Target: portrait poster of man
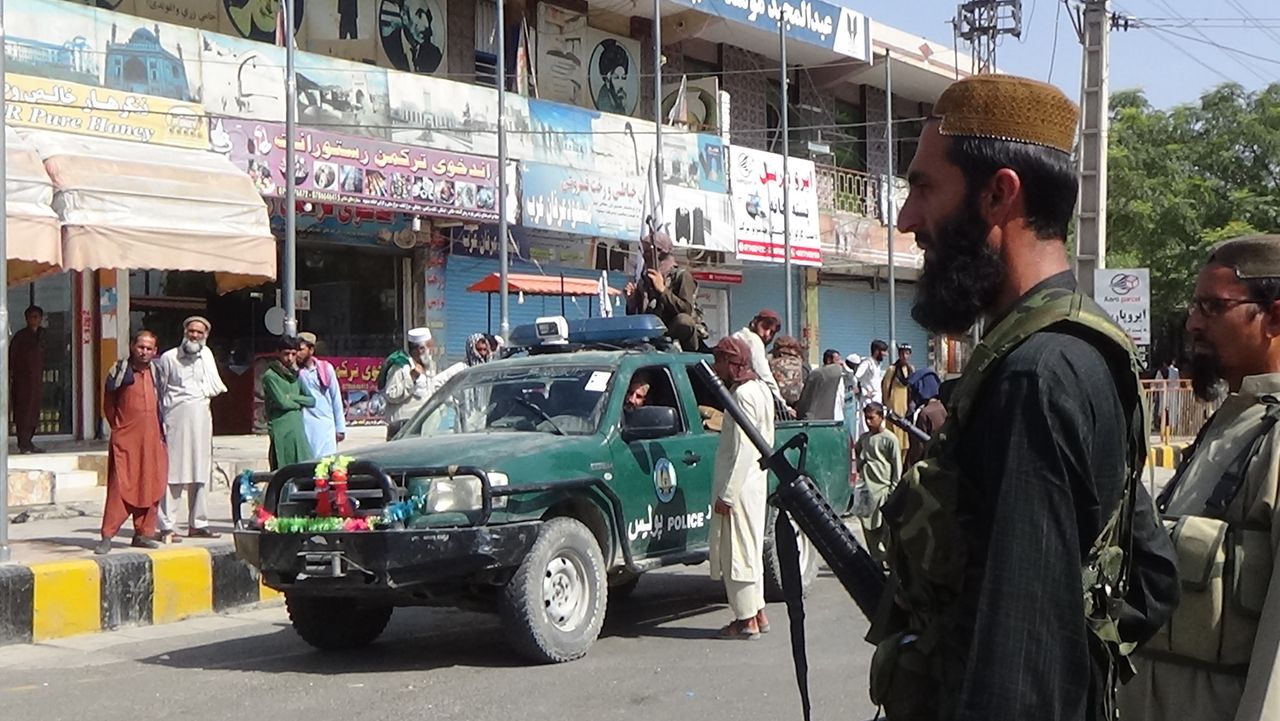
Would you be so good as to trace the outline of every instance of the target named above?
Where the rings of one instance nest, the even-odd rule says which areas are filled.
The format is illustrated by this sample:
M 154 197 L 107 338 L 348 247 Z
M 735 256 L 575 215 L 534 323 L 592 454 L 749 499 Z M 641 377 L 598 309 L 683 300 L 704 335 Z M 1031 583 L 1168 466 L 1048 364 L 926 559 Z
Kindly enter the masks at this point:
M 603 112 L 625 115 L 633 115 L 637 109 L 640 96 L 640 45 L 638 41 L 593 30 L 589 36 L 595 43 L 587 66 L 587 84 L 594 108 Z
M 383 53 L 391 68 L 418 73 L 434 73 L 446 70 L 445 59 L 447 52 L 447 18 L 444 0 L 382 0 L 378 18 Z
M 223 0 L 225 13 L 222 31 L 227 34 L 233 34 L 249 39 L 261 42 L 274 43 L 276 38 L 277 13 L 281 11 L 281 0 Z M 301 28 L 305 16 L 306 0 L 295 0 L 293 24 L 296 35 Z M 297 38 L 298 42 L 302 43 L 302 38 Z

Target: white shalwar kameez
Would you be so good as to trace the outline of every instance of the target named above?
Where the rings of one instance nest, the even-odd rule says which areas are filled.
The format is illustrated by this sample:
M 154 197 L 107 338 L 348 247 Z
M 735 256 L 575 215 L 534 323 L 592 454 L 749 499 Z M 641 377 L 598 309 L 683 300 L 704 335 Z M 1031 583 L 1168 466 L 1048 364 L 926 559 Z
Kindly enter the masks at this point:
M 766 512 L 767 474 L 759 465 L 760 455 L 746 434 L 730 415 L 726 413 L 715 460 L 713 499 L 721 499 L 733 508 L 730 516 L 713 514 L 710 527 L 710 572 L 713 579 L 724 579 L 730 607 L 738 620 L 748 620 L 764 608 L 763 557 Z M 774 442 L 775 417 L 773 396 L 766 384 L 759 380 L 750 380 L 735 387 L 731 393 L 753 424 L 770 444 Z

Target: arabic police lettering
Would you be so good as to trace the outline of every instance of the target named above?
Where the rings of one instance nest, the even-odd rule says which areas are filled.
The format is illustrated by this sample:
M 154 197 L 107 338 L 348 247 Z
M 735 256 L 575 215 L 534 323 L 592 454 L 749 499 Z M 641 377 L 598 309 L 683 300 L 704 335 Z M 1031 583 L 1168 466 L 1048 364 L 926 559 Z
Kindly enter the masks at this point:
M 656 514 L 653 505 L 648 505 L 646 517 L 633 520 L 627 524 L 627 530 L 629 541 L 633 542 L 644 539 L 661 539 L 665 533 L 702 528 L 708 524 L 713 510 L 709 505 L 705 512 L 693 512 L 663 516 L 660 512 Z

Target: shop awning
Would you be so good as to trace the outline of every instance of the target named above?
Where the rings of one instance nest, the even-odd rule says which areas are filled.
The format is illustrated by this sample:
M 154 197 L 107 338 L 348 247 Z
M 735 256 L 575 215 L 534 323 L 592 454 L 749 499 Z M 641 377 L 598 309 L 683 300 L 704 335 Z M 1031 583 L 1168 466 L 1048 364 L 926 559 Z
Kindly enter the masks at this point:
M 12 128 L 6 128 L 6 232 L 8 283 L 12 285 L 28 282 L 43 275 L 59 272 L 61 263 L 61 245 L 58 216 L 51 208 L 54 193 L 53 186 L 35 149 Z
M 527 295 L 570 296 L 596 296 L 599 292 L 599 281 L 587 278 L 533 275 L 529 274 L 508 274 L 508 283 L 509 293 L 523 293 Z M 501 292 L 499 273 L 493 273 L 468 287 L 467 292 L 496 293 Z M 611 296 L 621 296 L 622 292 L 611 287 L 607 290 Z
M 276 274 L 276 243 L 270 231 L 267 207 L 247 175 L 222 156 L 208 152 L 52 132 L 19 131 L 38 152 L 55 190 L 52 207 L 62 222 L 62 260 L 64 269 L 160 269 L 210 272 L 216 275 L 219 293 L 272 281 Z

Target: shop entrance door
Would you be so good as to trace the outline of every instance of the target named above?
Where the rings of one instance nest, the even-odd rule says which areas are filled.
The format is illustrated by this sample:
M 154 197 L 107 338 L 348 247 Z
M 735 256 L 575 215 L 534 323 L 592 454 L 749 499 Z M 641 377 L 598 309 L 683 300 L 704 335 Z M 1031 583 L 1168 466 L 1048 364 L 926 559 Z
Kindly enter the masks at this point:
M 44 343 L 41 409 L 36 434 L 42 436 L 71 436 L 74 432 L 74 418 L 73 407 L 75 380 L 72 347 L 76 324 L 72 305 L 73 291 L 73 273 L 62 273 L 8 289 L 10 337 L 25 326 L 24 310 L 32 305 L 40 306 L 44 312 Z M 11 414 L 10 438 L 16 433 Z

